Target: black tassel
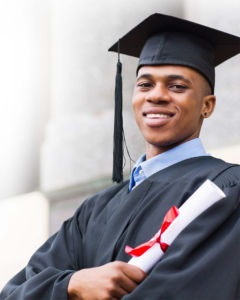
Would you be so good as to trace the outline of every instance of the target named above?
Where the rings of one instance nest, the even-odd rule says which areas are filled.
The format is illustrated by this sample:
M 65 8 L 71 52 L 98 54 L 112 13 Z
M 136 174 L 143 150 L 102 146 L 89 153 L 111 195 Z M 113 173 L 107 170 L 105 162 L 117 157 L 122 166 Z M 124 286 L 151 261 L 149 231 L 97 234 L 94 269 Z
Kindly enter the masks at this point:
M 118 59 L 116 76 L 115 83 L 115 103 L 114 126 L 114 134 L 113 157 L 113 169 L 112 178 L 113 182 L 117 182 L 118 183 L 123 181 L 123 129 L 122 106 L 122 78 L 121 74 L 122 70 L 122 65 L 119 58 L 120 54 L 120 51 L 118 51 Z

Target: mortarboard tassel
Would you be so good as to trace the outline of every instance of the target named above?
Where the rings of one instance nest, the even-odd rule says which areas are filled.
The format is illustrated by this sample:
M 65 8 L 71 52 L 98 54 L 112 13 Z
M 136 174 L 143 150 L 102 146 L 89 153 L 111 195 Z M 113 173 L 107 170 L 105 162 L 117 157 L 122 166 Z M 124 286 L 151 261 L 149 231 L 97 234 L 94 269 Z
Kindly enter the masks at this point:
M 118 43 L 118 56 L 117 69 L 115 83 L 115 103 L 114 126 L 114 134 L 113 157 L 113 169 L 112 178 L 113 182 L 117 182 L 118 183 L 123 181 L 123 129 L 122 106 L 122 78 L 121 74 L 122 70 L 122 65 L 120 61 L 120 40 Z

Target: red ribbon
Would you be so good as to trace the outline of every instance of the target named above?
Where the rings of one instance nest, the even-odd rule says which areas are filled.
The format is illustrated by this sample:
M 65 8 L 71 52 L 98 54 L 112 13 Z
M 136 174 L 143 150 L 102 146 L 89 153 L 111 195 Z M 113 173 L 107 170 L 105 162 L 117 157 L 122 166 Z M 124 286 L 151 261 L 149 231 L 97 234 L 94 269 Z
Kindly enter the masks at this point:
M 132 248 L 128 246 L 125 247 L 125 251 L 126 253 L 136 257 L 140 256 L 153 246 L 154 244 L 159 243 L 161 248 L 163 252 L 165 252 L 169 246 L 168 244 L 161 242 L 161 237 L 162 233 L 166 230 L 173 221 L 179 214 L 178 208 L 174 206 L 172 206 L 166 214 L 164 218 L 163 223 L 160 230 L 154 235 L 152 239 L 147 242 L 140 245 L 135 248 Z

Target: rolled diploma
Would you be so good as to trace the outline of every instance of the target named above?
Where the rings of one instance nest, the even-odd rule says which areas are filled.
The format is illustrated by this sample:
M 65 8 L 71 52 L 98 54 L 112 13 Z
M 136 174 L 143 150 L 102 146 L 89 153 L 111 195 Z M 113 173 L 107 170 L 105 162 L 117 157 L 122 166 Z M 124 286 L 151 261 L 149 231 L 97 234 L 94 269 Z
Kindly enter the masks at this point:
M 179 209 L 179 214 L 164 232 L 161 236 L 161 242 L 168 244 L 170 246 L 175 239 L 181 232 L 184 228 L 209 207 L 226 196 L 222 190 L 216 185 L 211 181 L 208 178 L 185 202 Z M 136 266 L 140 268 L 145 272 L 150 271 L 156 263 L 160 260 L 164 253 L 161 249 L 159 243 L 157 243 L 148 250 L 140 256 L 131 258 L 128 263 Z

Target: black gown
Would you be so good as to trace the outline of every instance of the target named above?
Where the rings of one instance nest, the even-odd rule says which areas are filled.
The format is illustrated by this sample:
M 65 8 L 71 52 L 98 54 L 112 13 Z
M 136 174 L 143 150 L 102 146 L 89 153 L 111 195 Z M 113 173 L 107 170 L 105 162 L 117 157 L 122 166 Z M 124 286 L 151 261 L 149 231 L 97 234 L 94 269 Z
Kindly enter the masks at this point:
M 81 205 L 72 218 L 64 222 L 60 230 L 45 243 L 32 257 L 26 267 L 7 283 L 1 294 L 0 300 L 67 300 L 67 287 L 70 277 L 76 270 L 98 266 L 116 260 L 128 261 L 131 257 L 124 252 L 125 245 L 136 246 L 148 240 L 159 230 L 165 214 L 172 205 L 180 207 L 193 192 L 208 178 L 212 180 L 226 193 L 227 197 L 212 206 L 186 227 L 165 253 L 161 261 L 157 263 L 144 281 L 131 293 L 123 297 L 124 300 L 153 300 L 157 299 L 162 300 L 235 300 L 240 299 L 240 183 L 240 166 L 228 164 L 212 157 L 205 156 L 185 160 L 156 173 L 145 180 L 131 192 L 128 191 L 128 181 L 114 186 L 89 198 Z

